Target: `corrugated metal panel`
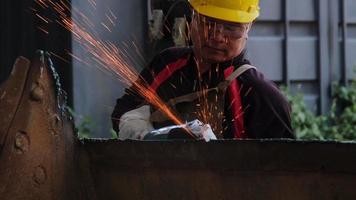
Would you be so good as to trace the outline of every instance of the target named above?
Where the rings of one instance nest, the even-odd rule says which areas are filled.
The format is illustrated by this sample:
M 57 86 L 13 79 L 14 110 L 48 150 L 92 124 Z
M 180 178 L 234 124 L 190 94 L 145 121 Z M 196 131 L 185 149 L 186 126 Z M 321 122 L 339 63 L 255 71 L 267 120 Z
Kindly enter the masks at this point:
M 293 0 L 289 0 L 288 3 L 289 12 L 288 14 L 290 18 L 291 21 L 315 21 L 317 20 L 316 9 L 316 1 L 314 0 L 296 0 L 298 1 Z
M 317 38 L 310 38 L 304 37 L 302 38 L 294 37 L 290 39 L 289 51 L 289 55 L 288 57 L 290 65 L 289 67 L 290 73 L 290 80 L 315 80 L 318 78 L 316 66 L 317 66 Z
M 346 9 L 347 7 L 346 11 L 347 21 L 350 22 L 356 23 L 356 1 L 354 0 L 346 0 Z
M 356 66 L 356 57 L 355 59 L 356 53 L 356 38 L 349 38 L 347 41 L 347 47 L 346 51 L 347 55 L 347 59 L 346 63 L 348 67 L 348 73 L 347 71 L 348 77 L 348 79 L 352 79 L 356 74 L 355 75 L 354 69 Z
M 255 65 L 269 78 L 276 81 L 282 81 L 283 77 L 282 71 L 283 61 L 283 42 L 282 38 L 274 37 L 255 37 L 250 39 L 248 46 L 248 57 L 253 58 L 253 64 Z M 268 51 L 268 57 L 265 56 Z
M 346 78 L 349 80 L 354 77 L 353 69 L 356 64 L 356 59 L 355 55 L 356 49 L 356 0 L 344 0 L 340 1 L 328 0 L 265 0 L 261 2 L 261 15 L 251 31 L 248 46 L 248 55 L 251 61 L 272 80 L 286 84 L 293 87 L 297 84 L 301 92 L 305 93 L 303 86 L 312 84 L 314 88 L 320 88 L 312 93 L 306 93 L 309 106 L 313 111 L 316 106 L 318 113 L 323 113 L 327 112 L 330 106 L 330 89 L 332 80 L 347 83 Z
M 260 1 L 260 6 L 263 8 L 270 8 L 268 9 L 262 9 L 261 13 L 260 20 L 264 20 L 277 21 L 282 19 L 283 15 L 282 9 L 281 4 L 282 6 L 282 0 L 262 0 L 264 1 Z

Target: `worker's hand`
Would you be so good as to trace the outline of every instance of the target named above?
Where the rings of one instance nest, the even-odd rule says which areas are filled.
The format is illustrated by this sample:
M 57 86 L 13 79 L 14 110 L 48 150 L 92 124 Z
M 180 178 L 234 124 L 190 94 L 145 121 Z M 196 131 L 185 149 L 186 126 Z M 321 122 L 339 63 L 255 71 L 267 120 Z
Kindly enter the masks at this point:
M 209 124 L 205 124 L 203 127 L 203 132 L 202 136 L 206 142 L 210 141 L 211 140 L 217 140 L 217 138 L 213 132 L 211 126 Z
M 209 124 L 205 124 L 198 120 L 195 120 L 187 124 L 188 128 L 196 137 L 200 139 L 204 139 L 207 142 L 211 140 L 217 140 L 217 139 L 211 128 Z
M 119 129 L 119 139 L 125 140 L 126 139 L 137 139 L 141 140 L 148 133 L 154 129 L 150 121 L 150 105 L 146 105 L 141 107 L 134 110 L 132 110 L 126 113 L 120 118 Z

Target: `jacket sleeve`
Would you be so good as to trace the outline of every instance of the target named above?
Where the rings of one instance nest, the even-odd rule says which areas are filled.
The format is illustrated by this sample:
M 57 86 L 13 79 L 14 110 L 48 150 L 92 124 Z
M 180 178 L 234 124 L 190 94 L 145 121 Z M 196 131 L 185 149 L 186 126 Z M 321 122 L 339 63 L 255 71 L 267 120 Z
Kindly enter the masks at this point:
M 141 79 L 140 80 L 145 82 L 146 85 L 151 85 L 156 75 L 162 70 L 166 68 L 167 64 L 177 60 L 177 59 L 189 54 L 191 52 L 191 48 L 170 48 L 164 50 L 155 56 L 148 66 L 142 71 L 140 75 Z M 118 99 L 114 110 L 112 114 L 112 121 L 114 130 L 118 133 L 119 131 L 119 126 L 121 116 L 127 112 L 145 104 L 149 104 L 136 92 L 135 92 L 134 88 L 130 88 L 125 90 L 125 94 Z
M 268 113 L 270 113 L 270 118 L 266 118 L 266 127 L 265 131 L 262 136 L 262 137 L 275 138 L 288 138 L 295 139 L 295 136 L 292 129 L 291 122 L 291 108 L 288 101 L 286 99 L 279 91 L 276 91 L 273 95 L 269 96 L 264 96 L 262 101 L 265 106 Z
M 262 78 L 255 79 L 253 86 L 251 85 L 252 90 L 247 96 L 242 93 L 242 98 L 250 102 L 248 110 L 244 116 L 247 134 L 254 138 L 295 138 L 291 125 L 291 111 L 290 104 L 274 83 L 271 81 L 266 80 Z
M 144 102 L 144 100 L 140 97 L 133 91 L 130 89 L 125 89 L 125 93 L 122 97 L 117 99 L 115 108 L 111 116 L 113 128 L 118 134 L 119 132 L 119 125 L 121 116 L 125 114 L 125 113 L 129 111 L 137 108 L 138 106 L 143 104 Z
M 117 99 L 115 108 L 111 116 L 112 118 L 112 122 L 113 128 L 118 134 L 119 132 L 119 125 L 121 116 L 125 114 L 125 113 L 145 104 L 148 104 L 142 96 L 136 92 L 134 88 L 131 86 L 130 88 L 126 88 L 123 96 Z M 160 63 L 160 59 L 157 55 L 153 60 L 140 74 L 141 79 L 140 79 L 136 81 L 140 81 L 144 80 L 148 85 L 152 82 L 153 78 L 153 74 L 154 74 L 152 70 L 154 66 L 158 65 Z

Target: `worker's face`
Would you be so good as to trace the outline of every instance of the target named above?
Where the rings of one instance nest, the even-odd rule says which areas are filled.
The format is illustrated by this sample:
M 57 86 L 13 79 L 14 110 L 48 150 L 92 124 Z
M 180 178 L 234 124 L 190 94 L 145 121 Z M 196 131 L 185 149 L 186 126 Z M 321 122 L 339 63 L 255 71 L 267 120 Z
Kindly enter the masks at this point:
M 245 47 L 246 41 L 248 37 L 248 32 L 251 26 L 251 23 L 246 24 L 236 23 L 229 22 L 210 18 L 199 14 L 195 12 L 191 23 L 191 36 L 194 47 L 194 51 L 198 59 L 202 59 L 200 60 L 207 63 L 218 63 L 230 60 L 239 55 Z

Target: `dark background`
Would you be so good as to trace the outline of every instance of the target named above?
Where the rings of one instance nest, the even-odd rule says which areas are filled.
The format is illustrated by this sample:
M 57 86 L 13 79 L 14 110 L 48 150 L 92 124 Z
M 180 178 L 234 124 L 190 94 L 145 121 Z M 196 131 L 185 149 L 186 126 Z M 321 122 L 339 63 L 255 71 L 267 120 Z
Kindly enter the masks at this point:
M 30 8 L 34 8 L 39 10 L 38 7 L 33 0 L 0 0 L 0 23 L 1 27 L 0 36 L 0 83 L 4 81 L 11 72 L 12 66 L 18 56 L 23 56 L 30 59 L 35 55 L 35 51 L 39 49 L 54 53 L 64 58 L 67 62 L 53 56 L 51 56 L 57 71 L 60 75 L 62 86 L 68 94 L 68 103 L 72 105 L 72 69 L 70 57 L 66 55 L 65 50 L 71 51 L 71 35 L 61 27 L 55 23 L 47 24 L 38 19 Z M 56 16 L 51 12 L 51 8 L 44 11 L 39 11 L 40 14 L 54 20 Z M 50 33 L 46 34 L 37 27 L 41 27 Z

